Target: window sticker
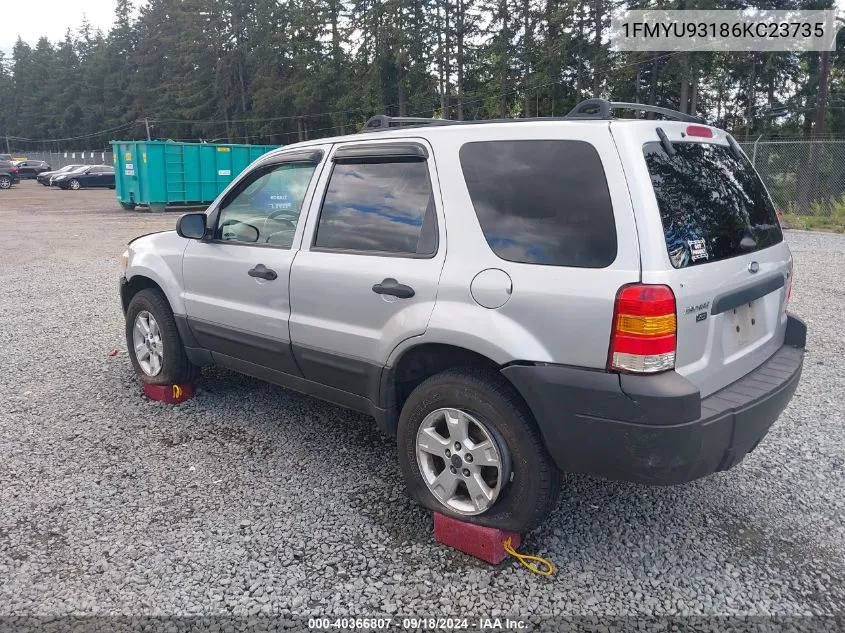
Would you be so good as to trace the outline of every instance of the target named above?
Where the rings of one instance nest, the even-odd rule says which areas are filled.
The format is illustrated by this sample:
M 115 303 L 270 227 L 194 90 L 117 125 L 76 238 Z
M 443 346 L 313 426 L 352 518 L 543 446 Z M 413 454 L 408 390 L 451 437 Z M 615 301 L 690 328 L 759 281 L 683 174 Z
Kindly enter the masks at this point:
M 709 257 L 707 250 L 706 241 L 703 239 L 695 239 L 687 241 L 690 248 L 691 261 L 696 261 L 702 259 L 708 259 Z

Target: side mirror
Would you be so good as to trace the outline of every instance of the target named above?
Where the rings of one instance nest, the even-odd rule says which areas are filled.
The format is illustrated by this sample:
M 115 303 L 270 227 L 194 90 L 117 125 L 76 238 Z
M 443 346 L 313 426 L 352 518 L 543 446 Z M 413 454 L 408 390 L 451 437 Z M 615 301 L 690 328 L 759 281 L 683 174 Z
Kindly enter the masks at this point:
M 176 230 L 179 236 L 189 239 L 201 239 L 205 236 L 206 228 L 206 215 L 203 213 L 191 213 L 180 216 L 177 221 Z

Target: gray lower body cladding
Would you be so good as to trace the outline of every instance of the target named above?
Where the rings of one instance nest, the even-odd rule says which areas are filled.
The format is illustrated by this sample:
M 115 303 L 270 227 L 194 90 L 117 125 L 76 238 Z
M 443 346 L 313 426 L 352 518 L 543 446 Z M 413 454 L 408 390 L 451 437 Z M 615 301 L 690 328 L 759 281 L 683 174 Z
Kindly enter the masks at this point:
M 551 455 L 561 470 L 588 473 L 612 479 L 659 485 L 684 483 L 734 466 L 756 447 L 791 399 L 801 375 L 806 337 L 806 325 L 790 315 L 784 345 L 769 359 L 755 370 L 729 386 L 703 399 L 695 387 L 674 371 L 652 376 L 633 376 L 554 365 L 511 365 L 502 370 L 523 396 L 537 421 Z

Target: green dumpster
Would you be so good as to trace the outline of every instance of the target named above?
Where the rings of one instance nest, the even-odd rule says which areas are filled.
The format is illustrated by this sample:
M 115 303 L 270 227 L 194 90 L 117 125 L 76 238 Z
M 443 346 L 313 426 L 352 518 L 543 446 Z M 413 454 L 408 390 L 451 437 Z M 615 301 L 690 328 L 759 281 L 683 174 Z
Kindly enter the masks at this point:
M 164 141 L 111 141 L 114 157 L 116 194 L 118 202 L 127 210 L 142 204 L 155 211 L 163 210 L 167 205 L 202 205 L 211 203 L 238 174 L 258 157 L 280 146 L 261 145 L 187 143 Z

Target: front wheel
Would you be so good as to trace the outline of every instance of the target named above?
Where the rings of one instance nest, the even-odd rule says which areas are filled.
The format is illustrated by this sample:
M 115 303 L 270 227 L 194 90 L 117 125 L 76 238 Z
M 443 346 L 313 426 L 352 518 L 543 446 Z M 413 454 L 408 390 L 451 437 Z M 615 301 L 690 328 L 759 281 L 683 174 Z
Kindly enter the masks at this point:
M 197 368 L 187 359 L 170 306 L 163 294 L 155 289 L 144 289 L 134 295 L 129 304 L 126 314 L 126 341 L 133 367 L 142 382 L 150 384 L 173 384 L 190 380 L 197 375 Z
M 559 489 L 560 475 L 545 447 L 535 423 L 513 386 L 497 372 L 469 368 L 448 370 L 426 380 L 413 391 L 403 406 L 398 427 L 399 461 L 410 493 L 419 502 L 430 509 L 467 522 L 518 532 L 526 532 L 536 527 L 554 507 Z
M 12 184 L 12 180 L 9 176 L 0 176 L 0 189 L 4 189 L 3 190 L 11 188 Z
M 68 184 L 68 188 L 72 190 L 79 190 L 81 187 L 81 182 L 76 179 L 71 179 Z

